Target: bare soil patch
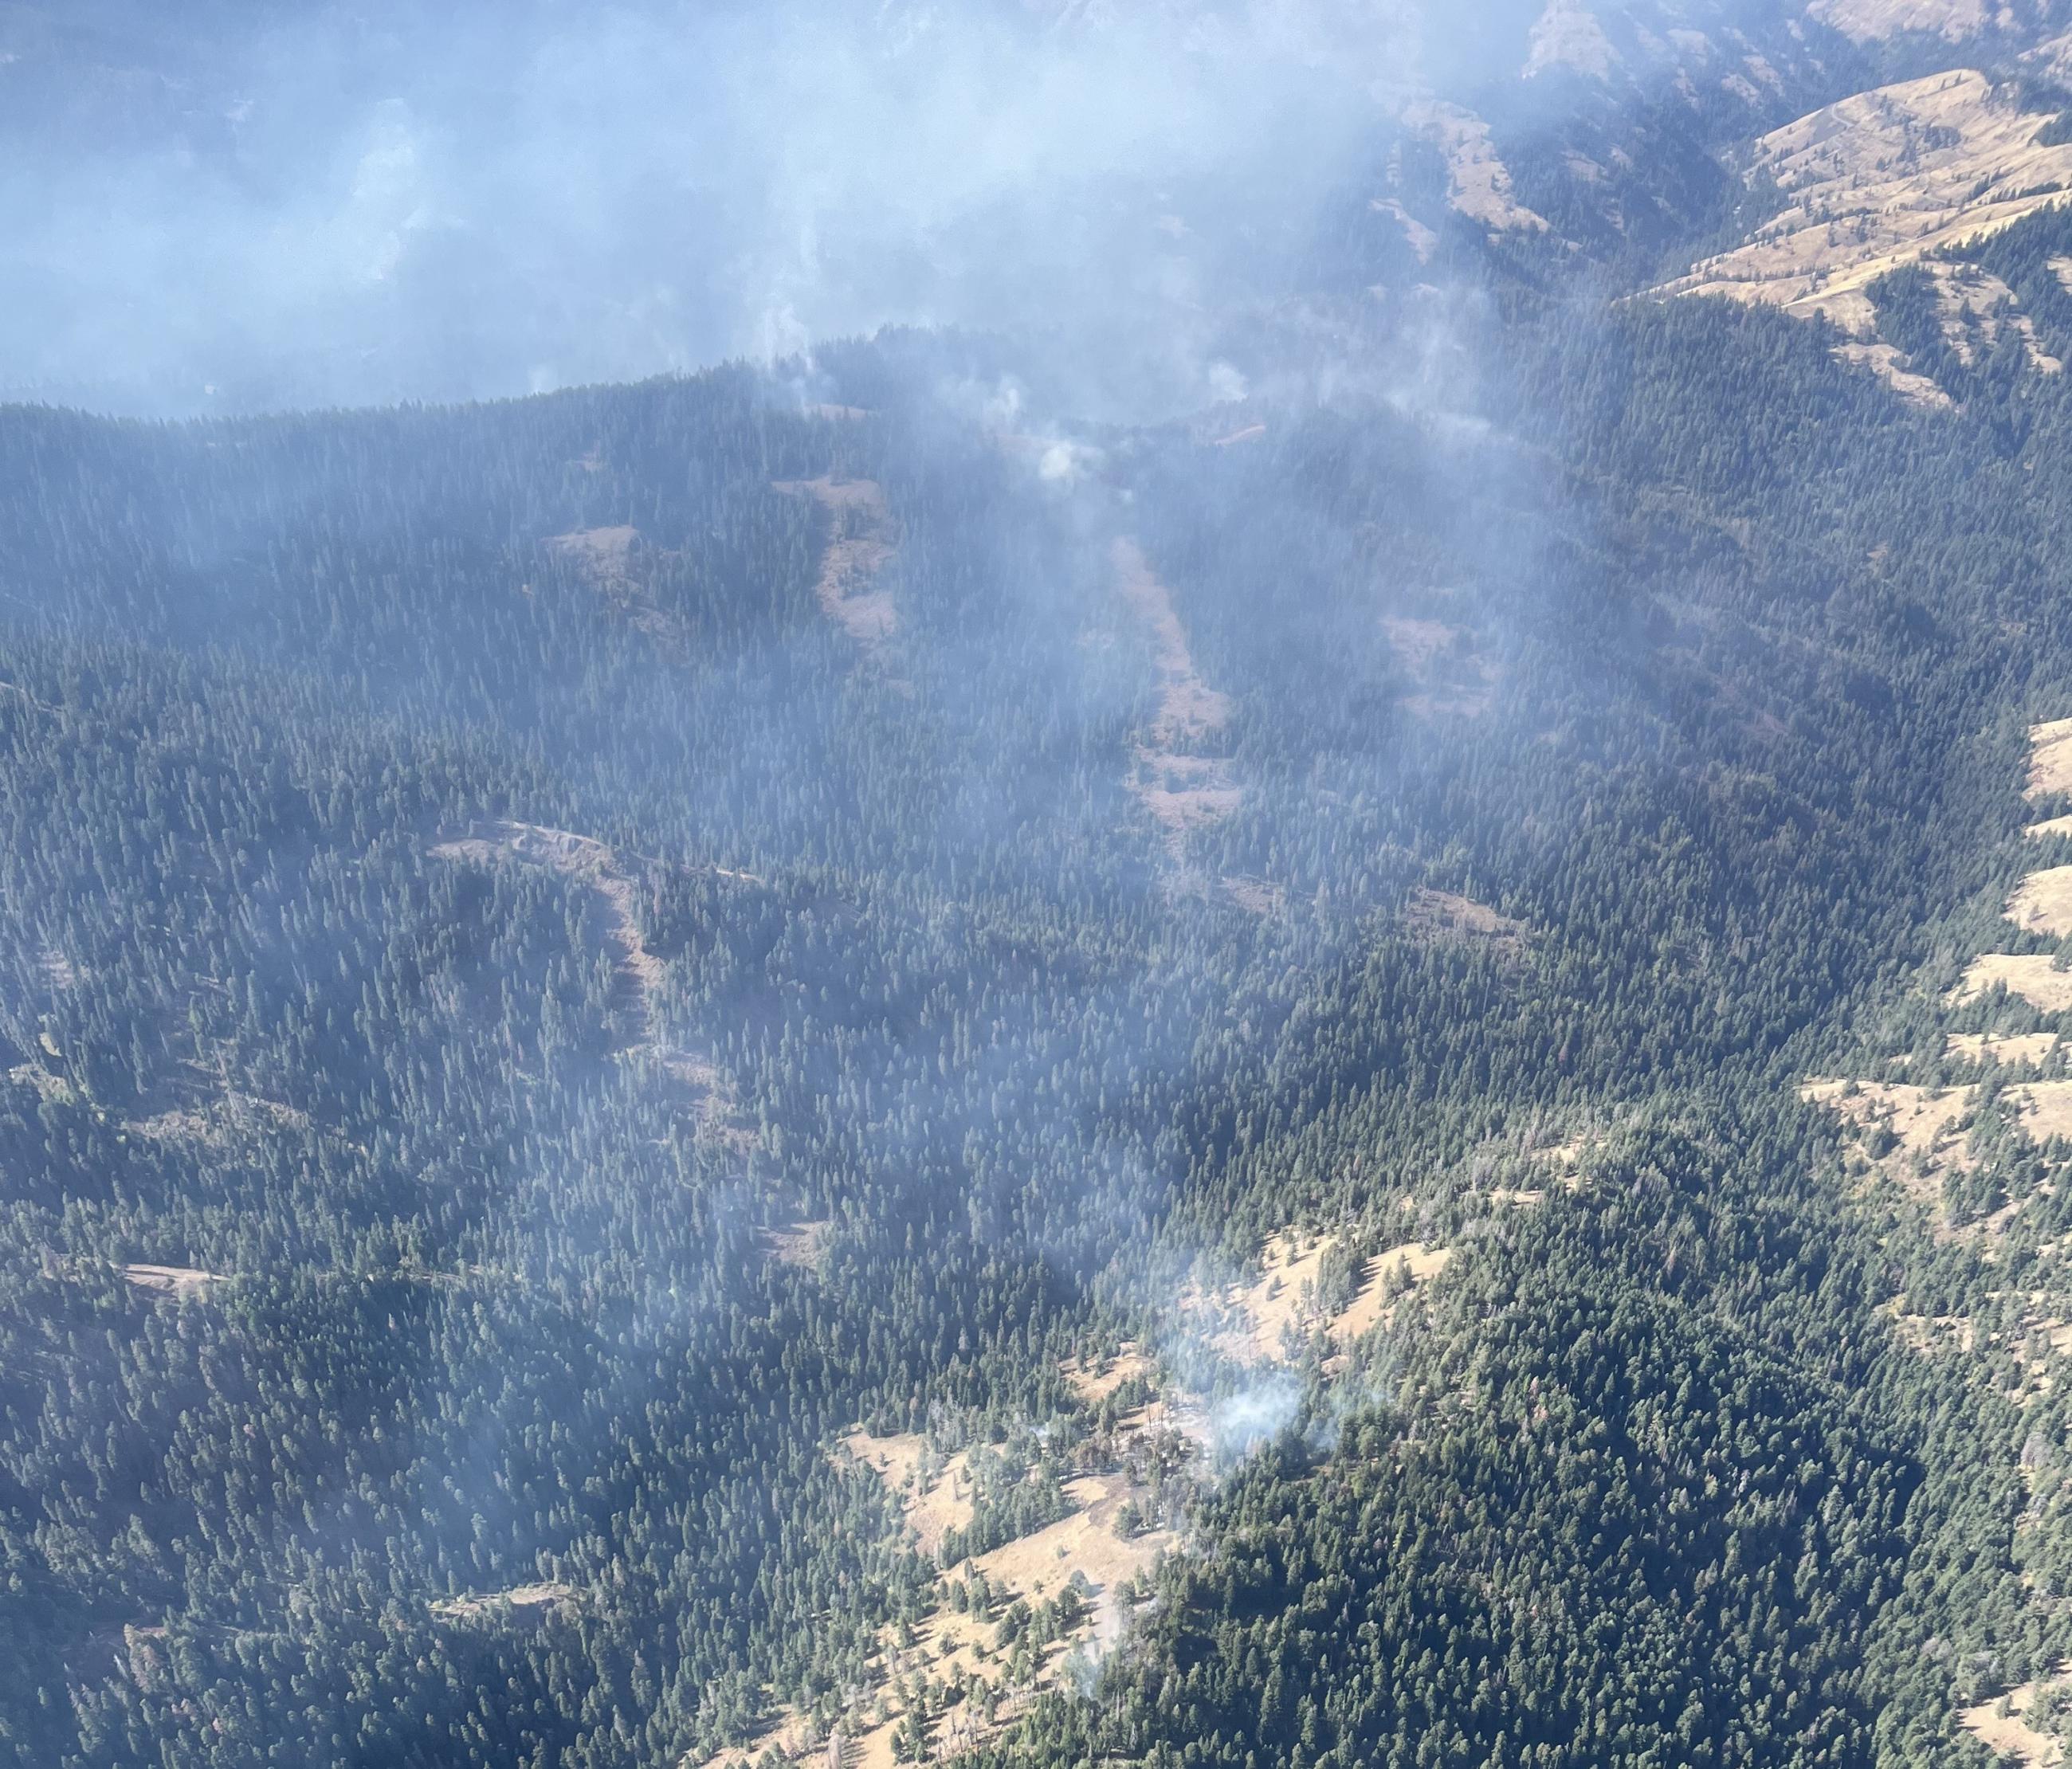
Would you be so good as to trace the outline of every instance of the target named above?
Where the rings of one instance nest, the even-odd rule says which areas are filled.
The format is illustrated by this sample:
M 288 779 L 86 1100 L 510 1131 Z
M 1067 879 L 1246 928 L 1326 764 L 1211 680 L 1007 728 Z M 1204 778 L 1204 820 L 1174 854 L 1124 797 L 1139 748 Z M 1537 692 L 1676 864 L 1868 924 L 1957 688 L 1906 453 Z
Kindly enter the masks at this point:
M 474 1620 L 508 1613 L 517 1619 L 537 1620 L 557 1605 L 576 1602 L 578 1595 L 573 1586 L 558 1582 L 541 1582 L 519 1586 L 504 1591 L 436 1600 L 430 1606 L 433 1614 L 447 1620 Z
M 816 585 L 816 596 L 824 612 L 861 645 L 871 650 L 884 645 L 898 630 L 897 610 L 890 591 L 875 587 L 879 577 L 898 552 L 883 490 L 876 481 L 821 477 L 810 480 L 777 482 L 774 488 L 787 495 L 811 498 L 825 513 L 830 529 Z
M 1521 950 L 1532 936 L 1528 924 L 1501 914 L 1491 907 L 1456 893 L 1421 889 L 1414 893 L 1405 911 L 1405 923 L 1412 931 L 1427 937 L 1486 943 L 1513 952 Z
M 758 1235 L 770 1256 L 779 1262 L 817 1272 L 822 1269 L 825 1258 L 826 1243 L 832 1225 L 828 1221 L 793 1221 L 763 1228 Z
M 636 911 L 637 879 L 632 867 L 606 843 L 572 831 L 511 820 L 479 826 L 467 836 L 438 842 L 428 851 L 436 859 L 472 864 L 519 864 L 544 868 L 588 887 L 602 909 L 606 932 L 619 985 L 618 1005 L 633 1030 L 620 1053 L 645 1055 L 688 1088 L 695 1097 L 700 1128 L 722 1140 L 743 1144 L 750 1139 L 735 1118 L 736 1104 L 722 1075 L 705 1053 L 671 1045 L 663 1036 L 660 999 L 667 974 L 665 962 L 647 946 Z M 711 874 L 754 884 L 764 882 L 755 875 L 713 867 Z
M 1169 589 L 1157 577 L 1137 542 L 1124 537 L 1113 542 L 1111 554 L 1117 590 L 1136 617 L 1149 642 L 1159 687 L 1158 708 L 1151 726 L 1137 744 L 1129 789 L 1163 831 L 1168 854 L 1177 864 L 1183 858 L 1185 838 L 1190 831 L 1214 825 L 1231 815 L 1243 802 L 1244 790 L 1219 741 L 1232 711 L 1227 697 L 1207 683 L 1198 671 Z
M 1394 655 L 1415 692 L 1404 696 L 1401 704 L 1415 716 L 1425 720 L 1448 716 L 1476 718 L 1489 712 L 1502 671 L 1493 662 L 1476 654 L 1471 635 L 1463 628 L 1430 618 L 1384 617 L 1380 623 Z
M 121 1269 L 126 1282 L 138 1289 L 159 1295 L 179 1298 L 205 1296 L 210 1286 L 224 1280 L 222 1274 L 201 1269 L 139 1262 L 126 1264 Z

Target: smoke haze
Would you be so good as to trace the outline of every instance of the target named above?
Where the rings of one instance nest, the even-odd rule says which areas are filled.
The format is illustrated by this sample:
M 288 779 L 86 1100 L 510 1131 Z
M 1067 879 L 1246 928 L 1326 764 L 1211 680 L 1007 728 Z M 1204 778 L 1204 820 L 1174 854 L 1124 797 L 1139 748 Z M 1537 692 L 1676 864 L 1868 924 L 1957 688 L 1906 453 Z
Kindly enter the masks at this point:
M 12 11 L 0 28 L 10 168 L 0 183 L 0 286 L 12 317 L 0 371 L 7 394 L 160 415 L 300 404 L 495 396 L 694 367 L 729 356 L 771 359 L 890 322 L 989 326 L 1073 335 L 1093 360 L 1145 377 L 1141 398 L 1199 404 L 1230 389 L 1210 343 L 1219 310 L 1282 298 L 1332 203 L 1364 203 L 1402 103 L 1431 84 L 1519 68 L 1530 20 L 1491 9 L 1479 30 L 1437 41 L 1395 0 L 1250 0 L 1222 6 L 886 3 L 841 6 L 323 9 L 293 18 L 226 4 L 154 18 L 119 5 Z

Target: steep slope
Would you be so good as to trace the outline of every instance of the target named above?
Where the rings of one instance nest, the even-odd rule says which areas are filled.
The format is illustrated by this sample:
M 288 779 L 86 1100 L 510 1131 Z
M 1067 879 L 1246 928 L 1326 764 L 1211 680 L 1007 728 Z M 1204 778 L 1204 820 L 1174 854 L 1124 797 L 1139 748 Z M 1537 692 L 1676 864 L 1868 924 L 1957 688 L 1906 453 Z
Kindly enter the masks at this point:
M 1904 392 L 1934 403 L 1937 392 L 1898 366 L 1899 351 L 1878 339 L 1874 285 L 1896 271 L 1921 265 L 1932 278 L 1943 329 L 1963 349 L 1969 319 L 2016 327 L 2035 366 L 2054 373 L 2059 363 L 2037 344 L 2033 323 L 2016 310 L 2012 293 L 1996 277 L 1930 262 L 1954 248 L 1970 247 L 2066 199 L 2072 148 L 2054 133 L 2057 110 L 2037 109 L 1974 69 L 1959 69 L 1853 96 L 1758 138 L 1750 153 L 1745 181 L 1776 191 L 1776 205 L 1741 244 L 1705 260 L 1659 292 L 1774 305 L 1797 317 L 1823 316 L 1849 335 L 1844 354 L 1877 367 Z

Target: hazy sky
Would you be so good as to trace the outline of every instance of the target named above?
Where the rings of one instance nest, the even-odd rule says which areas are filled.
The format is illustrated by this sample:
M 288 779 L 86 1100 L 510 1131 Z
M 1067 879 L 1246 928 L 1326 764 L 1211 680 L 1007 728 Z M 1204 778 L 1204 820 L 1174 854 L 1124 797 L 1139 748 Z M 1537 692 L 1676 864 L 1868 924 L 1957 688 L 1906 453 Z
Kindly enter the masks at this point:
M 10 316 L 0 380 L 6 393 L 152 412 L 509 393 L 778 353 L 892 320 L 1126 330 L 1176 355 L 1232 295 L 1268 294 L 1312 217 L 1385 149 L 1389 112 L 1449 55 L 1515 67 L 1531 16 L 1499 0 L 1466 32 L 1432 33 L 1383 0 L 1272 0 L 1107 6 L 1016 0 L 594 7 L 553 4 L 286 9 L 204 2 L 157 10 L 85 0 L 0 13 L 6 170 L 0 174 L 0 293 Z

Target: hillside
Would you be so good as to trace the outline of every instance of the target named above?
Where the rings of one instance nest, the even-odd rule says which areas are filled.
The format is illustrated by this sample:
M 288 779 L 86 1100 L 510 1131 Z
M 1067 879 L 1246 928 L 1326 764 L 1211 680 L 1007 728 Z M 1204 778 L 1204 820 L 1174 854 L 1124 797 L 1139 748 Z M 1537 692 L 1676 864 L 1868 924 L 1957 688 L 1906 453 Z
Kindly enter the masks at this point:
M 0 1763 L 28 1769 L 735 1769 L 1763 1766 L 1953 1769 L 2062 1759 L 2072 1722 L 2072 226 L 2047 7 L 1531 4 L 1498 6 L 1453 68 L 1340 9 L 1161 9 L 1198 111 L 1127 76 L 1145 131 L 1248 115 L 1218 76 L 1254 47 L 1316 117 L 1165 180 L 1128 131 L 1118 173 L 978 198 L 878 245 L 1027 286 L 996 326 L 898 326 L 684 372 L 501 398 L 139 421 L 42 404 L 0 406 Z M 100 126 L 117 44 L 173 96 L 130 117 L 146 144 L 200 125 L 245 29 L 234 6 L 161 43 L 115 9 L 0 21 L 47 69 L 93 68 L 57 131 Z M 1071 80 L 1136 55 L 1143 16 L 1075 4 L 985 13 L 1073 128 L 1098 133 Z M 874 10 L 869 76 L 927 88 L 935 8 Z M 1081 252 L 1136 239 L 1089 294 L 1058 302 Z M 975 159 L 1071 133 L 984 128 L 960 115 Z M 387 67 L 400 46 L 365 21 L 336 68 Z M 589 285 L 520 329 L 590 321 Z

